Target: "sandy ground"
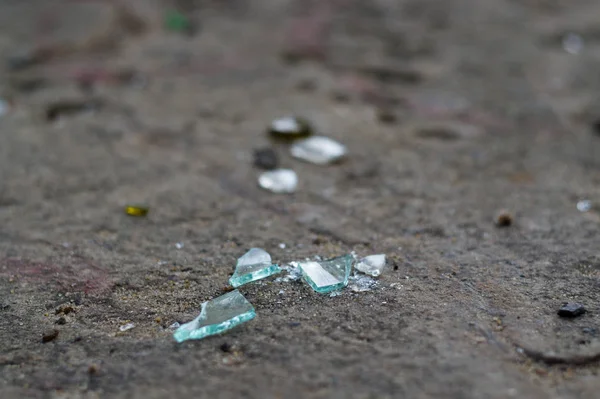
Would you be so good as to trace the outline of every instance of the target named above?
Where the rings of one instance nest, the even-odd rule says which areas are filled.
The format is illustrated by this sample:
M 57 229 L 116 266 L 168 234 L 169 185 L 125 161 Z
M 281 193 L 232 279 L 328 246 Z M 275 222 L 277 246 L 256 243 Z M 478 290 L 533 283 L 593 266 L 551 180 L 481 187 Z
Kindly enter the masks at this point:
M 123 1 L 4 1 L 0 3 L 0 57 L 13 63 L 0 71 L 0 96 L 11 103 L 0 124 L 0 397 L 137 398 L 207 397 L 216 398 L 598 398 L 600 345 L 598 208 L 579 213 L 575 205 L 581 198 L 599 202 L 600 137 L 590 128 L 599 117 L 600 3 L 593 0 L 387 0 Z M 256 308 L 258 318 L 222 336 L 176 345 L 168 326 L 194 318 L 202 302 L 224 292 L 236 258 L 252 247 L 263 247 L 280 263 L 321 255 L 387 253 L 389 264 L 374 290 L 331 297 L 313 292 L 306 284 L 266 280 L 240 289 Z M 323 167 L 292 160 L 285 146 L 276 145 L 283 166 L 295 169 L 301 181 L 296 195 L 274 195 L 257 187 L 252 150 L 270 145 L 265 129 L 271 119 L 290 114 L 307 116 L 320 132 L 343 142 L 350 151 L 345 163 Z M 198 28 L 191 35 L 165 31 L 162 17 L 173 6 L 189 14 Z M 589 313 L 572 320 L 557 317 L 556 310 L 566 301 L 584 303 Z M 149 203 L 148 218 L 125 217 L 124 204 Z M 584 48 L 565 51 L 561 40 L 570 31 L 582 36 Z M 497 229 L 492 218 L 502 208 L 514 214 L 513 226 Z M 118 328 L 130 321 L 136 328 L 121 333 Z

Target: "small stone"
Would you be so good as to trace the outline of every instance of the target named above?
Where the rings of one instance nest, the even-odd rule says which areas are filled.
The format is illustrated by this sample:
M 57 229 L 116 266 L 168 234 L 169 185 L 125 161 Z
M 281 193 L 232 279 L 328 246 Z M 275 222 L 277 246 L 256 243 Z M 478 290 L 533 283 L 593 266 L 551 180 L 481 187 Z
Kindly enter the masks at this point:
M 281 272 L 281 268 L 276 264 L 272 264 L 271 257 L 267 252 L 259 248 L 251 248 L 248 252 L 238 259 L 234 274 L 233 274 L 229 280 L 231 286 L 235 288 L 250 282 L 262 279 Z
M 203 302 L 200 315 L 192 321 L 182 325 L 174 332 L 174 337 L 176 341 L 180 343 L 187 340 L 194 339 L 201 339 L 211 335 L 218 334 L 235 327 L 254 318 L 256 315 L 254 308 L 237 289 L 231 292 L 204 303 Z
M 379 254 L 367 256 L 358 262 L 355 267 L 360 272 L 370 275 L 374 277 L 378 277 L 381 273 L 386 264 L 386 258 L 385 254 Z
M 55 313 L 56 315 L 61 314 L 67 315 L 75 311 L 73 307 L 69 305 L 64 305 L 66 306 L 62 306 L 57 309 L 56 309 Z
M 94 375 L 98 373 L 99 371 L 99 366 L 95 364 L 91 364 L 88 368 L 88 372 L 90 375 Z
M 180 242 L 179 242 L 175 244 L 176 249 L 180 249 L 184 248 L 184 243 Z
M 135 326 L 135 324 L 133 323 L 128 323 L 119 327 L 119 331 L 124 332 L 133 329 Z
M 261 174 L 258 180 L 259 186 L 274 193 L 281 194 L 285 194 L 294 193 L 296 190 L 298 182 L 297 174 L 293 170 L 287 169 L 276 169 Z
M 62 317 L 58 318 L 55 322 L 56 324 L 61 325 L 65 325 L 66 323 L 67 322 L 65 317 Z
M 295 86 L 297 90 L 307 92 L 314 92 L 317 88 L 317 84 L 314 80 L 307 78 L 298 81 Z
M 386 108 L 378 108 L 376 111 L 376 117 L 378 121 L 384 124 L 393 124 L 397 122 L 397 117 L 395 113 L 391 110 Z
M 584 43 L 583 38 L 579 35 L 572 32 L 568 32 L 563 38 L 562 42 L 563 48 L 567 53 L 575 55 L 580 53 L 584 47 Z
M 16 71 L 24 69 L 33 66 L 37 63 L 41 61 L 40 53 L 37 49 L 33 48 L 21 48 L 18 52 L 14 53 L 7 58 L 6 63 L 7 69 L 12 71 Z
M 149 208 L 145 206 L 141 205 L 127 205 L 125 208 L 125 213 L 130 216 L 137 217 L 143 217 L 147 215 L 149 211 Z
M 587 212 L 591 210 L 592 206 L 592 205 L 591 201 L 587 200 L 581 200 L 583 201 L 579 201 L 576 206 L 578 211 L 583 212 Z
M 271 136 L 275 138 L 290 140 L 307 137 L 313 133 L 313 129 L 310 123 L 306 119 L 298 117 L 285 117 L 271 121 L 268 131 Z
M 0 117 L 8 113 L 9 109 L 9 105 L 7 101 L 1 98 L 0 99 Z
M 269 170 L 275 169 L 278 167 L 279 161 L 277 153 L 271 148 L 262 148 L 254 150 L 254 165 L 259 168 Z
M 285 243 L 282 243 L 278 244 L 278 245 L 280 249 L 284 249 L 286 248 L 286 244 Z
M 571 318 L 577 317 L 587 312 L 586 308 L 582 304 L 574 303 L 564 303 L 562 307 L 558 310 L 557 314 L 562 317 Z
M 45 331 L 42 336 L 42 342 L 45 343 L 52 341 L 57 338 L 59 334 L 59 330 L 55 329 L 50 329 L 46 331 Z
M 510 226 L 513 222 L 513 217 L 510 212 L 509 212 L 505 210 L 500 210 L 497 214 L 494 220 L 496 226 L 501 227 L 506 227 Z
M 293 144 L 291 148 L 291 154 L 296 158 L 315 164 L 323 165 L 338 161 L 346 155 L 347 151 L 345 146 L 330 138 L 322 136 L 315 136 L 303 140 Z

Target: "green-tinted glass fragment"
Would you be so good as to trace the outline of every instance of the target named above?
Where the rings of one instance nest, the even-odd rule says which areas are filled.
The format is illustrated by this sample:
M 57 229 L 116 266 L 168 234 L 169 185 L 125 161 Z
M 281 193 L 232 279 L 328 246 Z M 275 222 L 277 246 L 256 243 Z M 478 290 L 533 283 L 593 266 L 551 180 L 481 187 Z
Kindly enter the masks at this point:
M 200 315 L 192 321 L 182 325 L 174 332 L 174 337 L 177 342 L 181 342 L 192 339 L 200 339 L 226 331 L 254 318 L 256 314 L 253 307 L 237 289 L 224 295 L 203 303 Z
M 166 29 L 176 32 L 189 32 L 192 27 L 190 20 L 183 14 L 174 10 L 170 10 L 165 16 L 165 25 Z
M 348 281 L 354 260 L 352 254 L 343 256 L 323 261 L 313 261 L 301 262 L 300 266 L 304 280 L 318 293 L 328 293 L 344 287 L 348 284 Z
M 271 256 L 264 250 L 257 248 L 251 248 L 248 252 L 238 259 L 235 271 L 229 280 L 230 284 L 234 287 L 238 287 L 249 282 L 255 281 L 281 272 L 281 268 L 277 265 L 271 263 Z

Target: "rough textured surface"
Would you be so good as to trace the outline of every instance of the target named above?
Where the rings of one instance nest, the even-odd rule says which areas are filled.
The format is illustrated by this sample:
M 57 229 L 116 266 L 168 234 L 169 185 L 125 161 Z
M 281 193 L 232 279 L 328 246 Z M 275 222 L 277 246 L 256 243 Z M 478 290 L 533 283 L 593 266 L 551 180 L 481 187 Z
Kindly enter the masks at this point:
M 0 57 L 31 51 L 28 65 L 0 72 L 0 94 L 12 102 L 11 112 L 0 119 L 0 397 L 85 397 L 164 398 L 179 396 L 272 398 L 285 397 L 596 398 L 600 389 L 599 298 L 598 210 L 580 213 L 575 204 L 583 198 L 598 202 L 600 137 L 589 128 L 600 118 L 598 2 L 591 0 L 402 0 L 160 1 L 63 1 L 63 8 L 42 0 L 0 2 Z M 167 326 L 194 318 L 202 302 L 221 294 L 237 257 L 254 246 L 265 248 L 277 263 L 318 255 L 386 253 L 391 264 L 373 291 L 322 297 L 300 282 L 286 284 L 263 281 L 240 290 L 256 308 L 258 318 L 223 336 L 177 345 Z M 257 188 L 252 149 L 269 144 L 264 130 L 271 119 L 290 114 L 307 116 L 321 132 L 347 145 L 350 154 L 343 164 L 321 167 L 292 160 L 284 146 L 277 147 L 282 166 L 295 168 L 301 181 L 296 195 L 280 197 Z M 163 32 L 162 14 L 173 6 L 185 10 L 200 26 L 194 36 Z M 559 318 L 555 311 L 564 301 L 582 303 L 589 312 L 573 321 Z M 571 30 L 583 36 L 585 48 L 576 56 L 561 48 L 562 36 Z M 129 218 L 122 212 L 125 203 L 149 203 L 148 218 Z M 493 217 L 502 208 L 513 213 L 513 225 L 498 230 Z M 60 334 L 44 344 L 44 333 L 55 328 Z M 134 321 L 136 328 L 121 333 L 118 326 Z M 59 102 L 81 105 L 57 112 Z

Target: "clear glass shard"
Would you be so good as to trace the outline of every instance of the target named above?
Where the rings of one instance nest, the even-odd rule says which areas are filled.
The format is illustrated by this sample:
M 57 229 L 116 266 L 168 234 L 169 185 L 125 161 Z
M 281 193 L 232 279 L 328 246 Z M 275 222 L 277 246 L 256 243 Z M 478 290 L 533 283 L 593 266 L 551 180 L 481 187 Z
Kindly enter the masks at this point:
M 293 170 L 287 169 L 276 169 L 274 170 L 265 172 L 260 175 L 258 181 L 260 187 L 274 193 L 295 193 L 298 182 L 297 174 Z
M 356 264 L 355 268 L 359 271 L 366 274 L 376 277 L 380 276 L 386 264 L 386 258 L 385 254 L 379 254 L 367 256 L 362 259 Z
M 348 280 L 354 259 L 351 254 L 323 261 L 311 261 L 301 262 L 300 266 L 304 280 L 318 293 L 328 293 L 344 287 L 348 284 Z
M 174 332 L 174 337 L 177 342 L 181 342 L 193 339 L 200 339 L 226 331 L 254 318 L 256 314 L 253 307 L 237 289 L 224 295 L 203 303 L 200 315 L 192 321 L 182 325 Z
M 369 291 L 375 288 L 378 284 L 377 280 L 376 280 L 369 276 L 356 274 L 350 277 L 348 287 L 351 291 L 356 292 L 364 292 Z
M 287 265 L 283 265 L 281 269 L 288 273 L 282 277 L 278 277 L 274 282 L 285 282 L 296 281 L 301 278 L 302 272 L 298 262 L 291 262 Z
M 291 155 L 297 158 L 312 163 L 321 165 L 331 163 L 339 160 L 345 156 L 347 152 L 346 147 L 338 142 L 330 138 L 322 136 L 313 136 L 295 143 L 291 147 Z
M 251 248 L 248 252 L 238 259 L 235 271 L 229 280 L 230 284 L 234 287 L 238 287 L 244 284 L 261 279 L 265 278 L 272 275 L 280 273 L 282 269 L 276 264 L 271 264 L 271 257 L 265 250 L 258 248 Z

